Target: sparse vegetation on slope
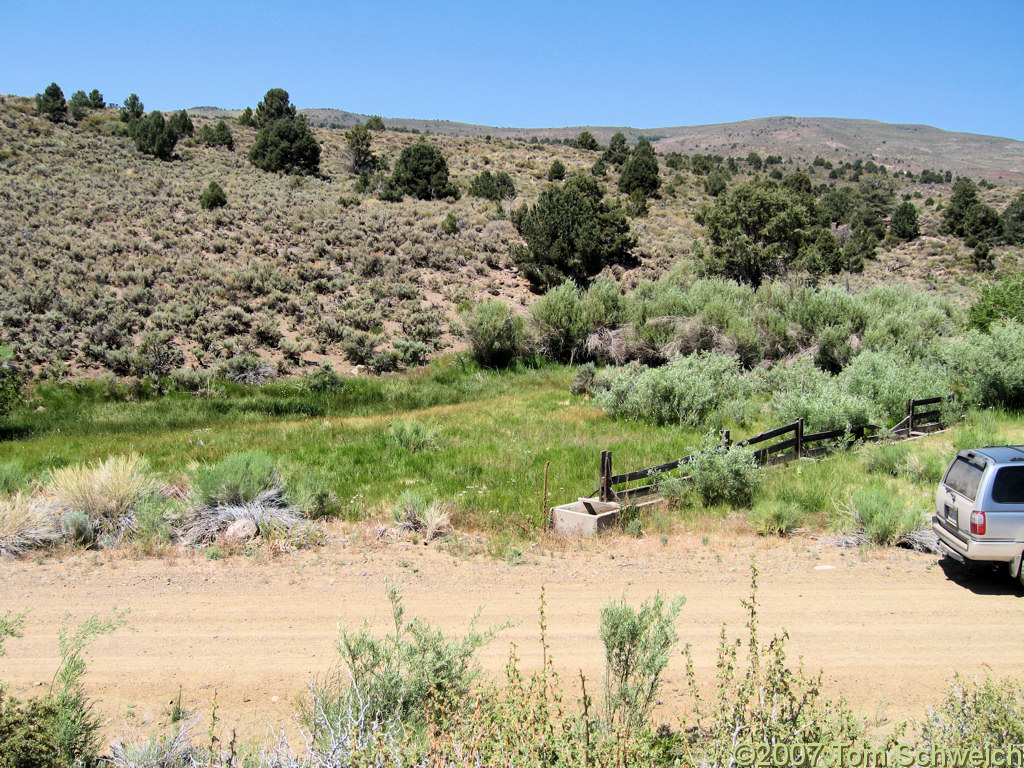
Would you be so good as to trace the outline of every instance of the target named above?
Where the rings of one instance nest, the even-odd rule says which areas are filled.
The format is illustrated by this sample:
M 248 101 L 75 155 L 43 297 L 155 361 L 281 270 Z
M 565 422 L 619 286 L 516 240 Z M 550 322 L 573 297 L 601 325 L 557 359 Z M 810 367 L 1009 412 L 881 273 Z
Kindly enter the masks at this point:
M 563 257 L 519 235 L 501 204 L 515 194 L 528 211 L 571 182 L 549 188 L 545 172 L 556 159 L 571 174 L 592 172 L 594 149 L 502 139 L 431 136 L 449 171 L 449 199 L 384 203 L 378 197 L 396 186 L 384 172 L 422 138 L 403 131 L 377 128 L 360 137 L 357 175 L 347 131 L 309 129 L 321 150 L 318 175 L 286 178 L 260 172 L 244 160 L 257 142 L 256 128 L 177 112 L 174 162 L 156 163 L 136 153 L 126 135 L 148 118 L 141 100 L 133 93 L 119 112 L 96 106 L 73 123 L 40 117 L 35 101 L 10 97 L 0 108 L 0 168 L 4 182 L 1 334 L 29 375 L 61 378 L 72 372 L 110 371 L 120 376 L 153 374 L 140 351 L 144 339 L 166 333 L 163 345 L 182 360 L 173 367 L 263 376 L 326 360 L 384 370 L 417 365 L 454 341 L 447 323 L 469 301 L 486 294 L 516 305 L 529 302 L 527 276 L 515 266 L 525 252 L 550 272 L 541 284 L 552 284 L 573 273 L 579 283 L 599 270 L 628 287 L 669 269 L 695 270 L 713 251 L 695 218 L 699 207 L 768 174 L 802 180 L 795 192 L 814 195 L 833 231 L 801 236 L 790 273 L 829 274 L 838 263 L 865 267 L 865 275 L 844 279 L 862 285 L 895 272 L 913 282 L 968 292 L 960 283 L 985 282 L 975 268 L 1015 263 L 1018 252 L 997 238 L 972 243 L 940 231 L 953 177 L 950 173 L 893 171 L 872 160 L 832 153 L 805 159 L 770 155 L 771 163 L 749 162 L 755 151 L 736 156 L 674 152 L 654 158 L 661 181 L 660 197 L 639 201 L 618 190 L 630 150 L 624 134 L 601 154 L 600 203 L 629 214 L 634 262 L 589 258 L 590 248 L 572 243 L 563 256 L 580 269 L 547 268 Z M 884 227 L 896 204 L 875 193 L 889 188 L 917 203 L 919 237 L 908 240 L 904 224 L 888 239 Z M 251 121 L 264 131 L 293 117 L 286 92 L 273 88 Z M 1006 233 L 1015 232 L 1010 187 L 978 187 L 979 202 L 1007 218 Z M 203 208 L 199 199 L 212 178 L 228 193 L 230 206 Z M 376 170 L 365 168 L 367 156 L 375 158 Z

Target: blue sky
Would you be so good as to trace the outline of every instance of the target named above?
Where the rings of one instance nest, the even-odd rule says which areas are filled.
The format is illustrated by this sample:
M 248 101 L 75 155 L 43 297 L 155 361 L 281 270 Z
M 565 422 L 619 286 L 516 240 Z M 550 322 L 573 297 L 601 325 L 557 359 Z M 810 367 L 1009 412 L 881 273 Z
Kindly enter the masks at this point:
M 107 0 L 6 2 L 0 60 L 0 92 L 33 95 L 55 80 L 69 97 L 74 90 L 98 88 L 109 101 L 119 102 L 135 91 L 150 110 L 208 105 L 237 108 L 256 104 L 269 87 L 285 87 L 298 107 L 331 107 L 384 116 L 450 120 L 497 126 L 534 127 L 601 125 L 644 128 L 724 122 L 777 115 L 864 118 L 1024 139 L 1024 1 L 922 2 L 917 0 L 780 2 L 654 0 L 638 4 L 609 0 L 584 3 L 525 2 L 285 2 L 248 1 L 148 3 Z

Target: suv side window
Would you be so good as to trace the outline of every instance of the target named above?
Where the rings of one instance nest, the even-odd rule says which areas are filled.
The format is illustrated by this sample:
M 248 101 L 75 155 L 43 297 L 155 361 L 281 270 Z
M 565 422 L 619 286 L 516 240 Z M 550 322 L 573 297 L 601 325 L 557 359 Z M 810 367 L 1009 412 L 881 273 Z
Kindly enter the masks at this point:
M 992 488 L 992 500 L 998 503 L 1013 504 L 1024 504 L 1024 466 L 1007 466 L 999 469 L 995 477 Z
M 946 486 L 971 500 L 975 500 L 984 468 L 976 465 L 961 457 L 957 457 L 949 469 L 944 481 Z

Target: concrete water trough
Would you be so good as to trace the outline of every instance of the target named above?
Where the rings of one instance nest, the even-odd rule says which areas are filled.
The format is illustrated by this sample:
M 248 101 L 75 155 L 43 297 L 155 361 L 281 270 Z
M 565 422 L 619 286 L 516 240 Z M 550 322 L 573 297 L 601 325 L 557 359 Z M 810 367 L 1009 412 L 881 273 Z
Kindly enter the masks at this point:
M 603 502 L 597 499 L 589 498 L 580 498 L 577 502 L 556 506 L 550 509 L 552 527 L 557 532 L 567 535 L 594 535 L 600 530 L 614 524 L 621 505 L 613 502 Z

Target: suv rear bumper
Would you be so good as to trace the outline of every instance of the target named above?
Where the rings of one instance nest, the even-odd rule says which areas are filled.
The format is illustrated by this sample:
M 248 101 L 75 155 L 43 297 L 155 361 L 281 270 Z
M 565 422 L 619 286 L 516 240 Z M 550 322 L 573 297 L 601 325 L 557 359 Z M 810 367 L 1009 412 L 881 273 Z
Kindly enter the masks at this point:
M 971 538 L 965 541 L 954 535 L 943 525 L 938 516 L 932 516 L 932 529 L 938 538 L 940 546 L 956 559 L 983 562 L 1005 562 L 1009 563 L 1020 557 L 1024 548 L 1024 544 L 1014 541 L 979 541 Z

